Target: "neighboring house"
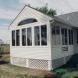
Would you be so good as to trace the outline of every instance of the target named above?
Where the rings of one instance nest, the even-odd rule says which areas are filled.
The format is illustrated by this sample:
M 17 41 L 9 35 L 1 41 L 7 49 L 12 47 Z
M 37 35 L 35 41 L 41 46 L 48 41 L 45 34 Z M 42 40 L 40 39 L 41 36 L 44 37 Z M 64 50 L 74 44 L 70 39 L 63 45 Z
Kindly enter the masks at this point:
M 10 40 L 9 39 L 6 43 L 6 44 L 10 44 Z
M 64 19 L 60 16 L 52 17 L 41 12 L 29 6 L 25 6 L 21 12 L 18 15 L 15 19 L 11 24 L 9 27 L 10 31 L 10 52 L 11 64 L 24 67 L 39 69 L 48 70 L 52 70 L 64 64 L 71 58 L 73 54 L 77 53 L 78 43 L 78 34 L 77 28 L 78 24 L 75 25 L 75 24 L 68 21 L 70 18 L 70 16 L 66 16 L 67 20 Z M 76 18 L 73 18 L 70 20 L 74 19 Z
M 4 44 L 3 40 L 1 38 L 0 40 L 0 44 Z

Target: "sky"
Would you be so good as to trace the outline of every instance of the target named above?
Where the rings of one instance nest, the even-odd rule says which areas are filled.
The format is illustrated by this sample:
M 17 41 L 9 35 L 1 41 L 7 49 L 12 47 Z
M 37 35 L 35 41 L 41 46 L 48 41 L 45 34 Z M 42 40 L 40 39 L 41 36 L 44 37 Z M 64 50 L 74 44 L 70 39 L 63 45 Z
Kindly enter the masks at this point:
M 52 8 L 52 9 L 56 10 L 58 16 L 59 15 L 64 14 L 72 12 L 78 11 L 78 0 L 0 0 L 0 39 L 1 39 L 6 43 L 9 39 L 10 41 L 10 37 L 9 33 L 10 33 L 8 29 L 8 27 L 14 19 L 22 9 L 24 6 L 30 4 L 30 6 L 36 8 L 37 7 L 41 7 L 46 5 L 47 4 L 48 4 L 48 8 Z

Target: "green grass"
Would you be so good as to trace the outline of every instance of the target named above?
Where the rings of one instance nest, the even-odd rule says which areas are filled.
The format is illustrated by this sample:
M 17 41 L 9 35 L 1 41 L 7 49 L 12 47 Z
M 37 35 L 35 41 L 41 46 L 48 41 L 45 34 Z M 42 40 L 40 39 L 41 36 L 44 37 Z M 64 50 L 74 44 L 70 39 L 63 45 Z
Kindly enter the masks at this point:
M 39 70 L 26 68 L 12 65 L 9 63 L 9 56 L 7 53 L 6 55 L 2 55 L 4 56 L 0 59 L 1 60 L 0 63 L 0 78 L 49 78 L 53 76 L 55 74 L 49 71 Z
M 73 66 L 65 65 L 59 68 L 55 69 L 55 70 L 50 72 L 50 71 L 39 70 L 26 68 L 12 65 L 8 62 L 10 61 L 9 54 L 5 54 L 7 55 L 3 55 L 3 56 L 0 60 L 0 78 L 78 78 L 78 71 L 76 67 L 77 66 Z
M 57 73 L 57 78 L 78 78 L 78 70 L 76 65 L 69 64 L 71 65 L 64 65 L 59 68 L 55 69 L 54 72 Z

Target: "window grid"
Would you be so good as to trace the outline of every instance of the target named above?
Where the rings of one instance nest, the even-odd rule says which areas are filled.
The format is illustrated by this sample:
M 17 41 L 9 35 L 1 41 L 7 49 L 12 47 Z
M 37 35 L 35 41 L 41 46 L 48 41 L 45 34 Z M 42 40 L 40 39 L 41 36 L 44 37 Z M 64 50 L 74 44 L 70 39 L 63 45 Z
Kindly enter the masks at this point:
M 28 28 L 31 28 L 31 36 L 34 36 L 32 35 L 32 31 L 34 32 L 34 27 L 36 27 L 35 25 L 34 27 L 27 27 L 27 28 L 18 29 L 13 31 L 15 31 L 15 46 L 29 46 L 29 45 L 27 45 L 27 30 Z M 45 31 L 46 31 L 46 38 L 47 38 L 47 25 L 45 24 L 44 25 L 39 25 L 39 32 L 40 34 L 39 35 L 40 35 L 40 43 L 39 43 L 39 46 L 47 46 L 47 39 L 46 39 L 46 44 L 44 45 L 41 44 L 41 26 L 46 26 L 46 30 Z M 26 33 L 26 44 L 25 45 L 22 44 L 22 31 L 24 29 L 26 30 L 25 34 Z M 34 44 L 34 39 L 33 39 L 32 44 L 30 46 L 34 45 L 35 46 L 35 44 Z M 17 37 L 17 35 L 20 37 Z M 17 40 L 17 38 L 20 40 Z M 33 28 L 33 31 L 32 28 Z M 32 39 L 32 37 L 31 38 Z M 17 31 L 18 31 L 18 32 Z M 45 34 L 45 33 L 44 33 Z M 34 38 L 34 37 L 33 37 Z M 18 41 L 18 42 L 17 41 Z
M 63 39 L 62 39 L 63 42 L 62 43 L 63 45 L 68 45 L 68 42 L 69 42 L 69 45 L 73 45 L 73 30 L 69 29 L 66 30 L 67 31 L 67 33 L 66 32 L 67 36 L 65 37 L 65 30 L 66 28 L 61 28 L 61 27 L 57 28 L 55 27 L 55 30 L 58 29 L 60 30 L 61 29 L 62 32 L 62 29 L 64 29 L 64 35 L 61 33 L 62 34 L 62 37 Z M 12 30 L 15 31 L 15 46 L 18 46 L 16 45 L 16 32 L 17 30 Z M 41 45 L 41 34 L 40 34 L 40 45 L 39 46 L 43 46 Z M 40 33 L 41 33 L 41 26 L 39 26 Z M 25 28 L 26 29 L 26 36 L 27 36 L 27 28 Z M 77 44 L 78 44 L 78 38 L 77 38 Z M 26 45 L 27 45 L 27 39 L 26 39 Z M 55 34 L 58 33 L 55 31 Z M 55 36 L 55 40 L 56 40 L 56 36 Z M 31 31 L 32 31 L 32 28 L 31 28 Z M 69 35 L 69 32 L 70 32 L 70 35 Z M 56 42 L 55 42 L 55 45 L 56 45 Z M 19 46 L 20 46 L 20 43 L 19 43 Z M 67 41 L 67 43 L 65 43 Z M 36 27 L 36 26 L 33 26 Z M 78 31 L 78 28 L 77 31 Z M 60 31 L 59 34 L 60 34 Z M 20 31 L 20 29 L 19 30 Z M 19 33 L 21 33 L 19 32 Z M 78 35 L 77 36 L 78 37 Z M 67 40 L 65 41 L 65 40 Z M 54 29 L 53 29 L 54 30 Z M 34 30 L 33 31 L 34 31 Z M 78 32 L 77 32 L 78 33 Z M 20 37 L 19 37 L 20 38 Z M 70 37 L 70 38 L 69 38 Z M 64 41 L 63 40 L 64 40 Z M 60 43 L 60 42 L 59 42 Z M 63 43 L 64 43 L 64 44 Z M 34 44 L 35 45 L 35 44 Z M 13 46 L 13 45 L 12 45 Z

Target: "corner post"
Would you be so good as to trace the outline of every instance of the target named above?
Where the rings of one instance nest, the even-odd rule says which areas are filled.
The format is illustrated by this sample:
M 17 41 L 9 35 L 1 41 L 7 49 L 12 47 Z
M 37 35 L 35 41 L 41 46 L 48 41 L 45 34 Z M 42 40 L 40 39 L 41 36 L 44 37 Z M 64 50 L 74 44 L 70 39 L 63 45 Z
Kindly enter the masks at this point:
M 49 60 L 50 58 L 49 63 L 49 67 L 48 65 L 49 69 L 49 70 L 53 70 L 52 65 L 52 35 L 51 24 L 54 22 L 53 19 L 49 21 L 48 21 L 47 25 L 47 29 L 48 39 L 49 51 L 49 56 L 50 56 Z

